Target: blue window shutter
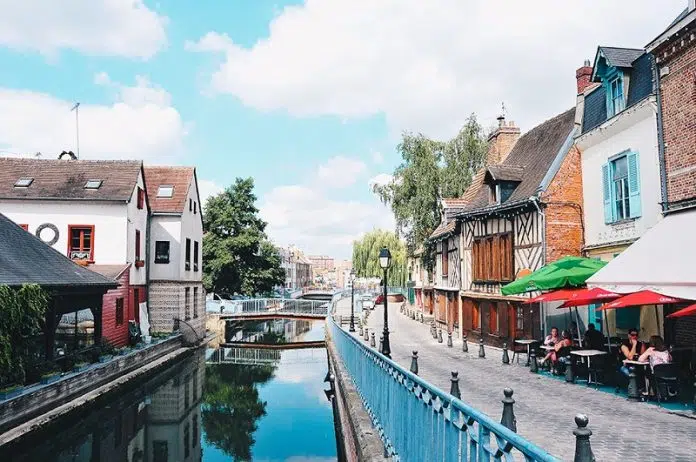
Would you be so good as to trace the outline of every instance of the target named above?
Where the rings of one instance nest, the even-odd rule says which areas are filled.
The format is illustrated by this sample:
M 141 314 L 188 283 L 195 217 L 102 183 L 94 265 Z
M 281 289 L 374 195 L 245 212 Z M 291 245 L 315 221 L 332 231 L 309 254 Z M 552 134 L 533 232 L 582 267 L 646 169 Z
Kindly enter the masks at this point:
M 604 216 L 606 224 L 613 222 L 613 203 L 611 199 L 612 194 L 611 193 L 610 170 L 610 165 L 606 163 L 602 165 L 603 198 L 604 204 Z
M 639 156 L 637 152 L 631 152 L 627 154 L 628 174 L 629 192 L 629 196 L 630 218 L 636 218 L 641 216 L 641 204 L 640 183 L 640 179 Z

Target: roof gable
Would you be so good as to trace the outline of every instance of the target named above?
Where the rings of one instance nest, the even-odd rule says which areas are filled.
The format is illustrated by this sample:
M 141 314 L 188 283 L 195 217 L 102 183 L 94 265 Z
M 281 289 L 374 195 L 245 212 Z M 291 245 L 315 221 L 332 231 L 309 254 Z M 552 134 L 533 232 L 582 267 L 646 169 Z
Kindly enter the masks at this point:
M 129 201 L 136 185 L 142 166 L 141 161 L 104 161 L 31 159 L 2 157 L 0 161 L 0 199 L 91 200 L 114 201 Z M 14 187 L 19 178 L 29 178 L 33 179 L 28 187 Z M 90 180 L 103 180 L 97 189 L 86 189 L 85 185 Z
M 187 206 L 187 200 L 190 187 L 194 178 L 195 167 L 167 166 L 149 166 L 144 167 L 146 190 L 147 188 L 150 208 L 153 213 L 175 213 L 180 214 L 184 212 Z M 157 197 L 159 187 L 164 185 L 173 187 L 173 192 L 171 197 Z
M 111 279 L 78 265 L 33 235 L 27 232 L 0 213 L 0 284 L 11 286 L 16 286 L 33 283 L 46 287 L 56 286 L 85 287 L 108 289 L 117 287 L 117 283 Z
M 592 81 L 597 82 L 601 81 L 601 76 L 605 74 L 608 68 L 612 67 L 624 69 L 631 68 L 634 61 L 646 52 L 642 49 L 599 46 L 596 54 L 593 68 Z

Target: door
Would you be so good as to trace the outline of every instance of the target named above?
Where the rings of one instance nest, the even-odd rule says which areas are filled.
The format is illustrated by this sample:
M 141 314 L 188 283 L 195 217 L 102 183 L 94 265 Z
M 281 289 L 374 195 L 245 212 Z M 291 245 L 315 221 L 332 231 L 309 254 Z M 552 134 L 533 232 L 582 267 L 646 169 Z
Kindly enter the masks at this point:
M 513 304 L 509 303 L 507 305 L 507 313 L 508 335 L 511 342 L 517 337 L 517 312 L 516 308 Z

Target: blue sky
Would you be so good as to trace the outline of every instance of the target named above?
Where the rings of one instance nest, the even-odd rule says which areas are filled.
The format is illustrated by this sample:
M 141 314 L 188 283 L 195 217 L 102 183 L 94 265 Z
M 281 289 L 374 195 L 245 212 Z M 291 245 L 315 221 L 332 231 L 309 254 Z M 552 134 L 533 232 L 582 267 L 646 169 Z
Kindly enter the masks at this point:
M 254 176 L 262 214 L 269 222 L 269 234 L 279 245 L 296 244 L 307 252 L 349 257 L 351 241 L 373 227 L 393 227 L 393 218 L 370 192 L 369 181 L 385 181 L 399 161 L 395 148 L 402 130 L 411 130 L 442 138 L 451 137 L 469 114 L 475 111 L 486 127 L 492 124 L 504 100 L 509 116 L 525 130 L 575 104 L 575 70 L 585 58 L 593 59 L 597 45 L 643 47 L 686 6 L 686 0 L 586 0 L 580 13 L 575 2 L 536 0 L 497 7 L 483 0 L 400 0 L 214 1 L 66 0 L 62 2 L 0 0 L 0 151 L 0 155 L 33 155 L 38 151 L 46 158 L 75 147 L 74 101 L 80 101 L 80 149 L 82 158 L 139 158 L 149 163 L 197 165 L 203 194 L 211 194 L 239 177 Z

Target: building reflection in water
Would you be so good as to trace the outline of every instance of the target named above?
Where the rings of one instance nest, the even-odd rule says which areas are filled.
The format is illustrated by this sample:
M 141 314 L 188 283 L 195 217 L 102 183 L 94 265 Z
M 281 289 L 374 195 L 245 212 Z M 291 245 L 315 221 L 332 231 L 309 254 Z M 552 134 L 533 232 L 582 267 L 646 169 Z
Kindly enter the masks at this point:
M 270 344 L 280 344 L 297 342 L 317 339 L 306 339 L 308 333 L 312 330 L 313 322 L 308 320 L 274 319 L 274 320 L 254 322 L 227 322 L 225 326 L 225 342 L 240 342 Z
M 156 376 L 132 391 L 123 394 L 98 409 L 87 411 L 86 415 L 74 416 L 57 423 L 53 427 L 31 435 L 20 447 L 0 448 L 0 460 L 23 462 L 35 461 L 50 462 L 179 462 L 202 461 L 202 450 L 200 440 L 201 425 L 200 404 L 202 400 L 205 369 L 204 352 L 200 350 L 176 366 Z

